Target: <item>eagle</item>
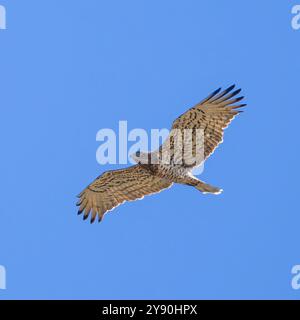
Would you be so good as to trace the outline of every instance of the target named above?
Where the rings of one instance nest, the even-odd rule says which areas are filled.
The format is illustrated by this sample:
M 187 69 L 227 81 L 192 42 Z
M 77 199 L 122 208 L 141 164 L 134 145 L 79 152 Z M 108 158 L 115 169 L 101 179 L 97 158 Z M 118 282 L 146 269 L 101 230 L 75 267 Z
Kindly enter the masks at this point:
M 83 220 L 89 217 L 92 224 L 98 216 L 99 223 L 103 219 L 104 215 L 126 201 L 132 201 L 144 198 L 144 196 L 154 194 L 169 188 L 175 183 L 191 186 L 203 193 L 220 194 L 223 190 L 198 179 L 192 173 L 193 169 L 204 163 L 222 141 L 224 130 L 235 117 L 243 111 L 239 109 L 247 105 L 238 103 L 245 97 L 239 95 L 241 89 L 234 90 L 235 84 L 224 90 L 220 88 L 211 93 L 208 97 L 185 112 L 174 121 L 169 135 L 164 143 L 155 151 L 146 153 L 139 150 L 131 157 L 136 161 L 135 165 L 123 169 L 107 171 L 98 177 L 78 195 L 79 200 L 76 205 L 79 206 L 78 214 L 83 214 Z M 202 134 L 202 143 L 198 143 L 196 137 L 199 130 Z M 184 139 L 185 132 L 190 132 L 190 138 Z M 184 158 L 181 154 L 187 154 Z

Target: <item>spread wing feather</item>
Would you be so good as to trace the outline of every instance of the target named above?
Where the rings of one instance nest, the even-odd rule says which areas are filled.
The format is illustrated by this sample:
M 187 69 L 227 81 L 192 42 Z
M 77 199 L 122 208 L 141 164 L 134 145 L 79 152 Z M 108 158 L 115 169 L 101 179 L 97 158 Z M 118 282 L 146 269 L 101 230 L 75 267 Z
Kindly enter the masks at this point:
M 109 171 L 106 172 L 100 176 L 78 195 L 79 199 L 76 206 L 79 206 L 78 214 L 82 213 L 85 220 L 91 213 L 91 223 L 93 223 L 98 215 L 98 220 L 101 221 L 105 213 L 111 210 L 126 201 L 131 201 L 141 199 L 146 195 L 157 193 L 171 186 L 172 182 L 168 180 L 152 175 L 150 171 L 140 165 L 135 165 L 125 169 Z
M 182 148 L 192 150 L 191 156 L 192 162 L 190 161 L 188 154 L 183 156 L 183 166 L 188 167 L 194 167 L 200 164 L 210 156 L 221 142 L 223 142 L 223 131 L 240 111 L 236 110 L 247 105 L 245 104 L 237 104 L 244 98 L 243 96 L 235 97 L 240 93 L 241 89 L 233 91 L 235 86 L 233 85 L 221 92 L 221 88 L 215 91 L 202 101 L 177 118 L 173 123 L 171 132 L 165 143 L 161 146 L 160 151 L 161 152 L 171 153 L 171 162 L 174 157 L 174 142 L 178 134 L 184 135 L 184 130 L 189 129 L 192 131 L 192 138 L 186 141 L 182 137 Z M 197 153 L 203 155 L 198 159 L 196 149 L 200 147 L 196 142 L 196 129 L 202 129 L 203 136 L 202 153 Z M 184 154 L 183 149 L 181 154 Z M 185 163 L 191 163 L 188 165 Z

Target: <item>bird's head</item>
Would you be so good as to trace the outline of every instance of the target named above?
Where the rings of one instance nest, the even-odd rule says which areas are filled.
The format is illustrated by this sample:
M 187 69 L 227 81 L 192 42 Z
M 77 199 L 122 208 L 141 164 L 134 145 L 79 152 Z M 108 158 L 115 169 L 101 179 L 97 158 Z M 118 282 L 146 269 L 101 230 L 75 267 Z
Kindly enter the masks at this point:
M 131 157 L 136 163 L 141 164 L 150 164 L 151 162 L 151 154 L 149 153 L 144 153 L 139 150 L 132 154 Z

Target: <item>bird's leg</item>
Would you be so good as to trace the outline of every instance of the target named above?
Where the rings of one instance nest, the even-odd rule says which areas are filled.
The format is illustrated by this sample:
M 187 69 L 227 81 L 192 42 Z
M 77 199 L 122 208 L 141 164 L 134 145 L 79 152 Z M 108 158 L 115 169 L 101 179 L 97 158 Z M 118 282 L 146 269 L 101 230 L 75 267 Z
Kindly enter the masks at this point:
M 175 182 L 187 185 L 195 187 L 195 188 L 203 193 L 209 193 L 216 194 L 220 194 L 223 190 L 217 187 L 212 186 L 194 177 L 185 177 Z

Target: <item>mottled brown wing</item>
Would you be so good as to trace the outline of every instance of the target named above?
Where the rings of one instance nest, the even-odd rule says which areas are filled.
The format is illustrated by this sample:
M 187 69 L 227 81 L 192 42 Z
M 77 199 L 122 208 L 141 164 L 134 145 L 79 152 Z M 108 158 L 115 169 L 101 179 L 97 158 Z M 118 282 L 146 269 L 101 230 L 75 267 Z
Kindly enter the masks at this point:
M 183 132 L 184 129 L 192 129 L 193 135 L 197 128 L 203 132 L 203 152 L 202 161 L 200 160 L 188 166 L 194 167 L 198 165 L 209 157 L 220 143 L 223 142 L 223 131 L 240 111 L 236 110 L 247 105 L 245 104 L 236 104 L 245 97 L 235 97 L 240 93 L 241 89 L 233 91 L 234 85 L 221 92 L 221 88 L 215 91 L 205 99 L 187 111 L 174 121 L 170 135 L 171 137 L 173 132 Z M 196 146 L 194 136 L 185 144 L 183 144 L 183 148 L 191 147 L 194 157 L 196 153 Z M 189 147 L 188 144 L 192 144 Z
M 79 208 L 78 214 L 84 213 L 84 219 L 87 219 L 91 212 L 91 223 L 93 223 L 98 214 L 98 220 L 101 221 L 105 213 L 111 210 L 126 201 L 131 201 L 141 199 L 146 195 L 157 193 L 171 186 L 172 182 L 158 177 L 151 174 L 151 172 L 139 165 L 135 165 L 121 170 L 108 171 L 100 176 L 77 196 L 80 198 L 77 204 Z

